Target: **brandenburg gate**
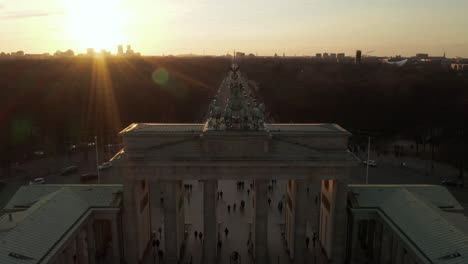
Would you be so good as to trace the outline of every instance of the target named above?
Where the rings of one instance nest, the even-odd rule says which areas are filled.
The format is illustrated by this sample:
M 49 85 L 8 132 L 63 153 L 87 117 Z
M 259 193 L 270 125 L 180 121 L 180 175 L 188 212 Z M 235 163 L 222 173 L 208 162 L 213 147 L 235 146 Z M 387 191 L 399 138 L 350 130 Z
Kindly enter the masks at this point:
M 203 263 L 217 263 L 218 222 L 216 210 L 217 204 L 217 185 L 219 180 L 253 180 L 254 212 L 252 228 L 254 247 L 253 253 L 255 263 L 269 263 L 267 222 L 268 218 L 267 187 L 270 180 L 289 180 L 288 187 L 287 220 L 286 237 L 295 263 L 304 263 L 304 251 L 306 247 L 306 225 L 308 221 L 318 228 L 320 205 L 307 203 L 306 196 L 308 191 L 320 194 L 322 180 L 332 180 L 334 188 L 328 209 L 331 217 L 328 231 L 332 246 L 328 256 L 335 263 L 343 263 L 345 256 L 347 187 L 350 169 L 356 162 L 346 148 L 351 134 L 336 124 L 284 124 L 266 123 L 263 104 L 257 105 L 235 64 L 210 106 L 210 112 L 205 123 L 187 124 L 135 123 L 122 130 L 124 148 L 120 160 L 116 164 L 124 180 L 123 236 L 126 263 L 139 263 L 151 240 L 149 196 L 164 189 L 161 199 L 163 215 L 165 263 L 178 263 L 184 242 L 184 215 L 183 180 L 198 180 L 203 183 Z

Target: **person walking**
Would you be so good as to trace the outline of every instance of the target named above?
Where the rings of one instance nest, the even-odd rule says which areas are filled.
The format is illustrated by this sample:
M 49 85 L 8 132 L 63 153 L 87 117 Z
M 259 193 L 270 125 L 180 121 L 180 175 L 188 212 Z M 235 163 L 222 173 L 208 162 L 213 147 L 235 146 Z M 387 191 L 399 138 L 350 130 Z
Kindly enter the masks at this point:
M 233 206 L 233 210 L 235 213 L 236 209 L 236 203 L 234 203 Z
M 250 191 L 250 189 L 247 189 L 247 193 L 249 197 Z
M 203 236 L 202 232 L 199 232 L 199 238 L 201 242 L 203 237 Z
M 220 191 L 220 195 L 221 201 L 223 198 L 223 193 L 224 192 Z
M 229 205 L 227 205 L 228 214 L 230 214 L 230 212 L 231 206 Z
M 271 198 L 268 198 L 268 203 L 270 207 L 271 205 Z
M 317 234 L 318 233 L 314 232 L 312 241 L 313 243 L 313 248 L 315 248 L 317 238 Z
M 194 234 L 194 238 L 197 239 L 198 235 L 198 233 L 195 229 Z
M 224 229 L 226 239 L 227 239 L 229 231 L 227 227 L 226 226 L 225 231 Z
M 309 246 L 310 240 L 308 236 L 306 238 L 306 247 L 308 250 Z

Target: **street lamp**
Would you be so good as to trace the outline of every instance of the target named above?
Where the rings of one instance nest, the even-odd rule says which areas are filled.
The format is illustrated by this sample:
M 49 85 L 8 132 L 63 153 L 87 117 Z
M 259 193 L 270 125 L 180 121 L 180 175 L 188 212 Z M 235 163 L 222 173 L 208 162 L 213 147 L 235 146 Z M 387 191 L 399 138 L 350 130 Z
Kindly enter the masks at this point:
M 368 184 L 369 172 L 369 168 L 370 152 L 370 135 L 368 138 L 368 152 L 366 166 L 367 164 L 366 169 L 366 184 Z
M 98 145 L 97 136 L 94 137 L 95 141 L 95 145 L 96 159 L 96 165 L 98 180 L 98 184 L 100 183 L 100 179 L 99 164 L 98 147 Z

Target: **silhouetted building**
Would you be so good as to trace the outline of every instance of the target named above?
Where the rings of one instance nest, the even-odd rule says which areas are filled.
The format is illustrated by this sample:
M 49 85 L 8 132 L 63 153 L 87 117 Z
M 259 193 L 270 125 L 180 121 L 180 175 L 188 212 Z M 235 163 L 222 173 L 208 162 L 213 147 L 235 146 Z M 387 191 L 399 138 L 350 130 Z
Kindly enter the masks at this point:
M 87 55 L 90 56 L 94 56 L 95 54 L 95 52 L 93 48 L 88 48 L 87 51 Z
M 338 53 L 337 56 L 338 61 L 342 62 L 345 58 L 345 53 Z
M 117 52 L 118 56 L 123 56 L 124 54 L 123 45 L 118 45 L 118 54 Z
M 316 53 L 316 57 L 315 55 L 316 59 L 321 59 L 322 58 L 322 54 L 320 53 Z
M 325 60 L 329 59 L 329 54 L 327 53 L 323 53 L 323 59 L 327 59 Z
M 419 60 L 424 60 L 429 59 L 429 55 L 427 54 L 420 53 L 416 54 L 416 59 Z
M 356 51 L 355 64 L 361 64 L 361 57 L 362 53 L 361 50 L 358 50 Z
M 241 57 L 245 57 L 245 53 L 243 52 L 238 52 L 234 53 L 237 54 L 235 56 L 240 58 Z
M 334 61 L 336 61 L 337 58 L 336 53 L 331 53 L 330 55 L 330 59 Z

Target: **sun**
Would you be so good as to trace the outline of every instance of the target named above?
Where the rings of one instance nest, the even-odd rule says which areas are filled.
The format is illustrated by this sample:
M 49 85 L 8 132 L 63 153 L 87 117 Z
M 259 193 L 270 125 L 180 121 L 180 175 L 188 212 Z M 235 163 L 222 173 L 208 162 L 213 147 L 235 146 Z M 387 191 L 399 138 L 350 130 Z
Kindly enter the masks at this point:
M 126 15 L 123 8 L 119 8 L 119 0 L 86 0 L 74 1 L 70 0 L 66 1 L 67 29 L 70 38 L 77 42 L 80 47 L 84 49 L 89 48 L 93 48 L 97 51 L 102 49 L 111 50 L 124 41 L 123 33 L 123 29 L 126 19 Z

